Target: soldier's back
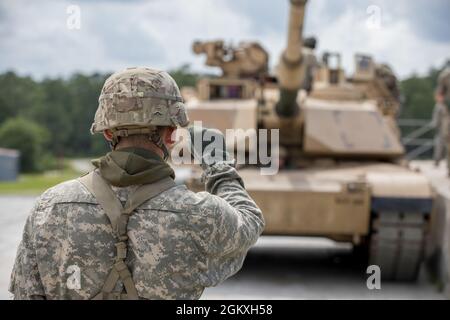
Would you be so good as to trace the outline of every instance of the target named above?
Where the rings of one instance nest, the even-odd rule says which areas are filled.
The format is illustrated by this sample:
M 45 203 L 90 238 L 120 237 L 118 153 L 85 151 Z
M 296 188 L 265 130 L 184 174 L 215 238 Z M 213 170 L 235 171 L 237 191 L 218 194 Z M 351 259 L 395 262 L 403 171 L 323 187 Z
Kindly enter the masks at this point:
M 214 254 L 213 243 L 209 243 L 209 239 L 222 223 L 220 215 L 227 212 L 220 212 L 220 199 L 207 193 L 193 193 L 181 184 L 172 188 L 145 202 L 134 211 L 128 222 L 128 253 L 126 261 L 133 275 L 133 279 L 140 297 L 147 299 L 192 299 L 199 298 L 205 286 L 214 285 L 208 264 L 209 254 Z M 51 188 L 40 197 L 27 223 L 30 234 L 27 235 L 33 243 L 42 284 L 47 299 L 89 299 L 96 295 L 101 289 L 114 262 L 117 238 L 107 217 L 93 195 L 78 180 L 72 180 Z M 113 188 L 123 204 L 135 188 L 132 186 L 124 188 Z M 115 291 L 121 293 L 123 285 L 119 282 Z M 13 277 L 20 277 L 20 272 L 13 272 Z M 13 279 L 12 283 L 20 283 L 20 279 Z

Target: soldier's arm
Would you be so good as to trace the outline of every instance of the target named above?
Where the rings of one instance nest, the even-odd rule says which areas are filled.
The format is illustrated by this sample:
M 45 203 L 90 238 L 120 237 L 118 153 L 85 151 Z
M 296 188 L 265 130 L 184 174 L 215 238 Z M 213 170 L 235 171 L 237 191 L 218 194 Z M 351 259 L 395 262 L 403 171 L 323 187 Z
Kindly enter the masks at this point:
M 33 244 L 33 213 L 28 218 L 24 227 L 23 236 L 17 252 L 15 263 L 12 271 L 9 291 L 14 295 L 14 299 L 21 300 L 41 300 L 45 299 L 45 293 L 42 285 L 38 267 L 35 248 Z
M 198 208 L 202 217 L 206 217 L 206 222 L 202 227 L 203 246 L 206 252 L 206 260 L 207 269 L 201 281 L 202 286 L 214 286 L 235 273 L 240 269 L 248 249 L 256 242 L 264 227 L 264 221 L 261 211 L 245 190 L 242 180 L 233 166 L 234 162 L 226 150 L 225 139 L 222 133 L 217 130 L 198 127 L 190 127 L 189 131 L 191 136 L 192 150 L 194 157 L 199 160 L 204 171 L 202 176 L 207 192 L 202 194 L 203 200 Z
M 208 254 L 207 260 L 208 270 L 206 276 L 202 284 L 206 286 L 214 286 L 236 273 L 241 267 L 247 252 L 251 246 L 255 243 L 262 232 L 264 227 L 264 219 L 261 211 L 245 190 L 242 180 L 233 166 L 229 165 L 226 161 L 212 165 L 204 171 L 204 179 L 206 183 L 206 190 L 211 194 L 207 197 L 203 206 L 209 213 L 212 218 L 210 222 L 211 228 L 205 240 L 206 250 Z

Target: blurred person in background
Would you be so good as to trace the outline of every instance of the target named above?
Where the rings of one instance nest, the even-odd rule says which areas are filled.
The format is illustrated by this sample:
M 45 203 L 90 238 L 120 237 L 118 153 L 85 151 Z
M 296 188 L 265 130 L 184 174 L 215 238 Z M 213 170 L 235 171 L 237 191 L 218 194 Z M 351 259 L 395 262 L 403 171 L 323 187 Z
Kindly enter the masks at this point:
M 450 158 L 449 154 L 450 150 L 449 146 L 450 144 L 450 116 L 449 112 L 450 104 L 450 68 L 448 65 L 439 75 L 437 88 L 435 94 L 435 100 L 436 102 L 433 113 L 433 118 L 432 122 L 436 129 L 434 157 L 435 165 L 436 167 L 442 159 L 447 158 L 447 166 L 449 176 L 450 174 Z

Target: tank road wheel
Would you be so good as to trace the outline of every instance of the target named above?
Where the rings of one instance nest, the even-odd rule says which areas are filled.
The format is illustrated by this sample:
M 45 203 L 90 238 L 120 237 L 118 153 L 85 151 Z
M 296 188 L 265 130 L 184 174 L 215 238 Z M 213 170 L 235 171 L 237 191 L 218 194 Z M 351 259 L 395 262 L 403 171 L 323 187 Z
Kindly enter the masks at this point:
M 372 225 L 372 232 L 369 251 L 369 265 L 378 265 L 381 270 L 381 279 L 386 280 L 414 281 L 417 277 L 424 251 L 426 226 L 427 220 L 425 215 L 420 212 L 382 212 L 376 213 Z

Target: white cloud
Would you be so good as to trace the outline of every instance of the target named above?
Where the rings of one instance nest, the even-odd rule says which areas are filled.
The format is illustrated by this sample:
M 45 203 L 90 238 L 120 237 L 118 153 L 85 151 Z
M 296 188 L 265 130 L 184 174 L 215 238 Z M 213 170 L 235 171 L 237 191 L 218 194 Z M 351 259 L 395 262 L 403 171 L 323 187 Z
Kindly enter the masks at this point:
M 40 77 L 46 75 L 67 75 L 74 71 L 92 72 L 97 71 L 112 71 L 132 65 L 150 65 L 161 68 L 172 68 L 189 61 L 199 68 L 202 64 L 202 58 L 192 56 L 191 45 L 194 39 L 208 39 L 215 38 L 238 39 L 247 34 L 250 26 L 242 17 L 229 9 L 224 1 L 190 0 L 188 6 L 186 1 L 178 0 L 167 1 L 162 0 L 143 2 L 80 2 L 81 14 L 81 30 L 69 30 L 66 26 L 67 13 L 66 9 L 73 1 L 57 1 L 45 0 L 38 2 L 10 1 L 3 4 L 8 16 L 6 21 L 0 22 L 0 28 L 8 30 L 0 45 L 0 70 L 14 69 L 22 73 L 28 73 Z
M 187 62 L 197 70 L 205 70 L 203 63 L 204 57 L 193 55 L 191 45 L 194 40 L 224 39 L 236 43 L 242 40 L 257 40 L 270 52 L 272 67 L 276 62 L 285 42 L 285 26 L 287 22 L 287 1 L 246 0 L 239 4 L 230 0 L 188 0 L 116 1 L 68 1 L 42 0 L 38 1 L 16 0 L 3 0 L 0 10 L 0 72 L 11 69 L 38 77 L 70 74 L 76 71 L 88 72 L 117 70 L 131 65 L 148 65 L 164 69 L 173 68 Z M 443 32 L 437 37 L 424 37 L 424 33 L 419 33 L 414 19 L 410 17 L 415 10 L 410 1 L 348 1 L 310 0 L 308 6 L 305 34 L 315 34 L 319 39 L 319 51 L 329 50 L 342 52 L 345 67 L 352 68 L 354 52 L 364 52 L 373 54 L 377 60 L 390 63 L 401 76 L 409 75 L 412 71 L 424 72 L 432 65 L 437 66 L 449 56 L 450 46 L 448 41 L 436 41 L 446 36 Z M 381 30 L 371 30 L 366 27 L 366 7 L 373 2 L 383 8 Z M 81 9 L 81 30 L 69 30 L 66 26 L 66 7 L 71 4 L 78 4 Z M 278 6 L 271 11 L 271 6 Z M 431 21 L 424 18 L 420 21 Z
M 313 17 L 310 25 L 312 30 L 319 37 L 319 51 L 328 50 L 341 52 L 343 56 L 343 63 L 347 70 L 353 68 L 353 55 L 360 52 L 372 54 L 377 61 L 389 63 L 402 78 L 414 72 L 425 73 L 432 66 L 439 66 L 450 57 L 450 42 L 436 42 L 431 39 L 421 38 L 415 31 L 410 21 L 400 15 L 404 10 L 405 3 L 400 0 L 394 8 L 392 3 L 380 1 L 381 17 L 380 29 L 368 28 L 367 21 L 369 16 L 366 12 L 366 6 L 354 7 L 349 7 L 339 16 L 331 21 L 320 21 L 320 17 L 324 17 L 326 9 L 325 2 L 316 0 L 316 6 L 310 7 L 310 13 Z

